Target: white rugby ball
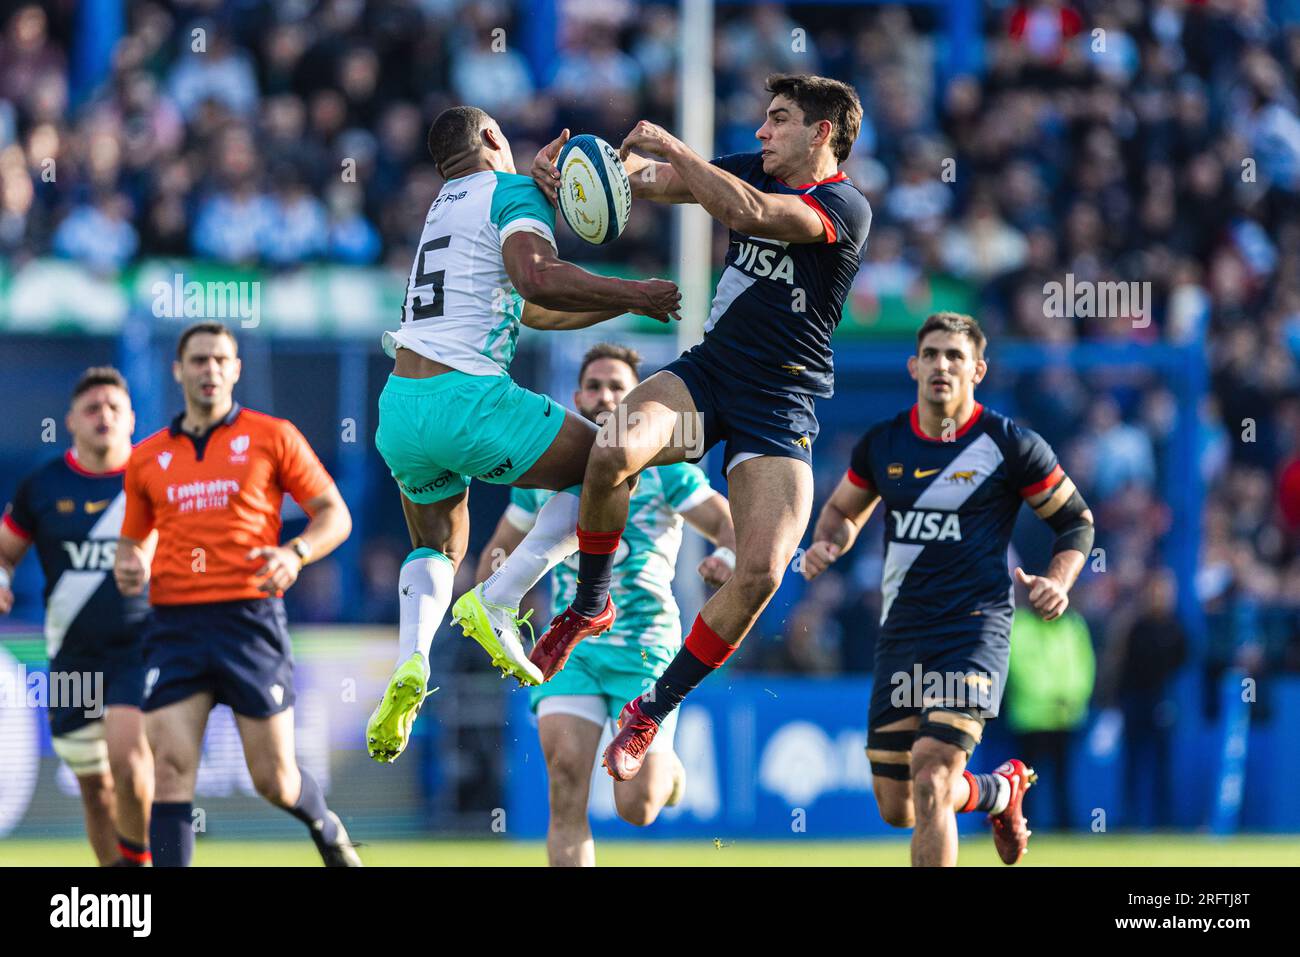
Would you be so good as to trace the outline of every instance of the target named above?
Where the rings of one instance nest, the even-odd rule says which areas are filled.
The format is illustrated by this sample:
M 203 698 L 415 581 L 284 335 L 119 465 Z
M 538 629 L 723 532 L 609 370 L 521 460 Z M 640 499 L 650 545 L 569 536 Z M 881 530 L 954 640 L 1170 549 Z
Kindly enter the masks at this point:
M 616 150 L 604 140 L 589 134 L 581 134 L 569 140 L 556 160 L 560 175 L 559 208 L 565 220 L 576 235 L 586 242 L 597 245 L 609 243 L 618 237 L 627 224 L 631 205 L 631 189 L 625 170 Z

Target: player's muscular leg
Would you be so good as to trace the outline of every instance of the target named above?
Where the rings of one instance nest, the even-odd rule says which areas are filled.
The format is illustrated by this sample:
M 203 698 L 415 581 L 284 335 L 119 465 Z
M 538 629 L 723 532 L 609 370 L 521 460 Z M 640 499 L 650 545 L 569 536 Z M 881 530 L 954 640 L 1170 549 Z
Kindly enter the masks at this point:
M 540 718 L 538 723 L 540 740 L 547 768 L 550 814 L 547 836 L 547 853 L 549 866 L 595 866 L 595 851 L 588 818 L 588 799 L 591 773 L 602 730 L 601 726 L 584 718 L 568 714 L 548 714 Z
M 413 548 L 430 548 L 443 554 L 452 562 L 453 567 L 458 568 L 466 552 L 469 534 L 468 491 L 456 496 L 429 504 L 416 503 L 401 494 L 402 506 Z
M 704 440 L 698 414 L 688 389 L 680 379 L 668 372 L 659 372 L 644 381 L 626 395 L 623 405 L 606 420 L 587 460 L 580 510 L 580 527 L 589 531 L 620 531 L 626 523 L 630 490 L 628 480 L 648 467 L 683 462 L 691 448 Z
M 729 472 L 730 503 L 736 534 L 736 566 L 732 576 L 704 606 L 702 617 L 719 636 L 729 643 L 738 643 L 749 630 L 780 584 L 809 521 L 813 495 L 813 479 L 810 466 L 798 459 L 763 455 L 743 462 Z
M 302 784 L 294 749 L 293 708 L 288 708 L 267 718 L 255 718 L 235 715 L 243 747 L 246 763 L 256 790 L 265 800 L 279 807 L 290 808 L 300 795 Z
M 149 809 L 152 802 L 154 778 L 153 758 L 146 739 L 144 715 L 137 707 L 115 707 L 108 708 L 105 717 L 105 733 L 109 759 L 115 790 L 115 818 L 118 832 L 132 842 L 147 843 Z
M 146 714 L 145 719 L 146 734 L 154 762 L 155 784 L 154 801 L 160 803 L 187 803 L 193 800 L 195 782 L 200 761 L 202 740 L 209 714 L 215 702 L 211 693 L 203 692 Z
M 630 781 L 614 781 L 614 792 L 616 807 L 621 818 L 631 824 L 638 826 L 648 826 L 654 822 L 672 793 L 675 757 L 671 751 L 648 753 L 638 775 Z
M 955 809 L 965 805 L 969 792 L 962 773 L 968 758 L 963 748 L 926 736 L 917 737 L 912 748 L 912 778 L 915 821 L 912 843 L 912 862 L 914 866 L 955 866 L 957 861 L 958 839 Z
M 899 828 L 912 828 L 915 822 L 913 804 L 912 783 L 910 779 L 902 780 L 886 777 L 883 772 L 872 777 L 873 792 L 882 818 L 889 826 Z M 915 731 L 920 723 L 919 717 L 913 715 L 876 727 L 875 732 L 894 732 Z M 869 760 L 887 762 L 892 766 L 900 761 L 909 763 L 909 753 L 905 751 L 889 752 L 880 754 L 868 753 Z
M 521 488 L 537 488 L 559 491 L 582 483 L 589 456 L 594 444 L 597 432 L 595 424 L 572 412 L 563 409 L 564 420 L 560 430 L 551 444 L 543 454 L 515 484 Z
M 113 813 L 114 801 L 114 783 L 111 776 L 107 773 L 77 776 L 77 780 L 81 794 L 88 839 L 100 866 L 108 866 L 118 858 L 116 830 Z

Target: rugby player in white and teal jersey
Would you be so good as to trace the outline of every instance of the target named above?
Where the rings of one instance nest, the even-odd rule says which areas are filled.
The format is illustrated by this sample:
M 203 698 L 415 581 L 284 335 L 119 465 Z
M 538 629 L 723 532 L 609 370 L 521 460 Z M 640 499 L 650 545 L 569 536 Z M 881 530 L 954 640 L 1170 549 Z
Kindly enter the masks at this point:
M 576 645 L 563 669 L 530 692 L 549 778 L 548 862 L 553 866 L 594 865 L 594 845 L 587 816 L 590 779 L 602 733 L 608 721 L 616 719 L 625 702 L 649 690 L 682 645 L 680 613 L 671 588 L 684 526 L 686 522 L 720 547 L 700 565 L 699 572 L 709 585 L 721 586 L 734 568 L 734 532 L 727 500 L 711 488 L 704 473 L 695 465 L 679 463 L 645 470 L 631 496 L 629 519 L 613 568 L 612 588 L 620 612 L 609 630 Z M 662 808 L 680 801 L 685 771 L 673 751 L 676 711 L 659 731 L 637 778 L 613 784 L 616 806 L 622 819 L 641 827 L 653 822 Z M 638 381 L 639 355 L 625 347 L 602 342 L 584 356 L 573 400 L 579 412 L 594 423 L 612 412 Z M 532 531 L 552 492 L 514 489 L 510 505 L 480 557 L 479 578 L 486 579 L 503 554 L 512 554 Z M 552 602 L 557 612 L 566 607 L 577 587 L 576 555 L 569 556 L 552 574 Z
M 516 174 L 511 148 L 497 123 L 480 109 L 463 106 L 441 112 L 429 130 L 428 147 L 445 183 L 429 209 L 408 283 L 399 329 L 384 333 L 383 348 L 396 364 L 380 396 L 376 446 L 398 484 L 413 547 L 399 574 L 399 663 L 367 725 L 367 748 L 374 759 L 392 762 L 405 747 L 428 682 L 428 648 L 450 602 L 455 572 L 464 555 L 468 536 L 468 490 L 471 478 L 528 488 L 572 491 L 555 497 L 539 517 L 535 542 L 541 554 L 558 560 L 573 550 L 578 488 L 596 432 L 591 422 L 516 384 L 508 375 L 521 325 L 542 329 L 579 329 L 632 311 L 667 322 L 676 318 L 681 296 L 674 283 L 664 280 L 628 281 L 594 275 L 556 257 L 554 210 L 530 178 Z M 457 617 L 503 671 L 530 685 L 542 681 L 541 672 L 525 657 L 511 612 L 548 566 L 538 567 L 531 582 L 515 562 L 515 574 L 476 591 Z

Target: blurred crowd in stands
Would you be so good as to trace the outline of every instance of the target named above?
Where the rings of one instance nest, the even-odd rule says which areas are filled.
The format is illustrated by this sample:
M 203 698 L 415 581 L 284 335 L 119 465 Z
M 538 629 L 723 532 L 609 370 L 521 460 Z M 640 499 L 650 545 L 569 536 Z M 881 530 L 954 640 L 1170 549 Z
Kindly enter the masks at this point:
M 861 136 L 845 169 L 870 199 L 876 215 L 852 300 L 866 312 L 890 295 L 924 305 L 942 280 L 966 284 L 995 350 L 1002 341 L 1174 343 L 1206 349 L 1211 382 L 1200 404 L 1199 471 L 1206 488 L 1200 570 L 1195 580 L 1175 580 L 1163 569 L 1171 512 L 1163 502 L 1175 401 L 1166 379 L 1136 372 L 1090 375 L 1061 365 L 1015 382 L 1017 414 L 1051 441 L 1096 514 L 1108 572 L 1084 575 L 1073 602 L 1099 650 L 1099 695 L 1116 708 L 1136 689 L 1153 701 L 1188 654 L 1185 639 L 1149 643 L 1151 622 L 1170 620 L 1179 589 L 1194 589 L 1210 619 L 1208 668 L 1244 667 L 1255 673 L 1300 669 L 1300 19 L 1294 5 L 1257 0 L 982 3 L 974 73 L 948 75 L 943 20 L 937 6 L 720 5 L 715 32 L 716 152 L 750 150 L 767 101 L 762 82 L 769 71 L 822 72 L 853 83 L 866 108 Z M 563 126 L 618 140 L 640 117 L 674 127 L 678 20 L 675 4 L 557 0 L 562 37 L 554 63 L 530 63 L 524 47 L 528 6 L 488 0 L 291 0 L 284 2 L 131 2 L 107 80 L 76 97 L 69 85 L 74 3 L 15 5 L 0 27 L 0 255 L 13 270 L 32 257 L 59 255 L 111 274 L 143 256 L 188 256 L 284 269 L 315 261 L 387 266 L 405 275 L 428 203 L 440 185 L 424 145 L 428 122 L 445 106 L 468 101 L 489 110 L 511 136 L 520 168 Z M 799 598 L 745 663 L 811 674 L 868 668 L 871 645 L 859 639 L 878 615 L 879 544 L 873 542 Z M 669 211 L 639 208 L 621 241 L 597 251 L 563 238 L 564 255 L 662 274 L 671 268 Z M 1051 305 L 1045 284 L 1139 283 L 1129 307 L 1093 317 Z M 818 491 L 828 492 L 844 463 L 822 454 Z M 374 614 L 389 603 L 381 573 Z

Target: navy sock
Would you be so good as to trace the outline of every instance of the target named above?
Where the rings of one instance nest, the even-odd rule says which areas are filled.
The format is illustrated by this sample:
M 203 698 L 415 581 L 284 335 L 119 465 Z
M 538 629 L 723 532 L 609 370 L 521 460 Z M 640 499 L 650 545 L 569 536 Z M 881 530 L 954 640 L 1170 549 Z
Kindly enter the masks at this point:
M 640 706 L 643 713 L 658 725 L 684 700 L 688 693 L 701 683 L 714 669 L 697 658 L 687 648 L 682 648 L 655 683 L 651 693 L 642 696 Z
M 580 546 L 578 575 L 575 597 L 571 604 L 573 610 L 584 617 L 592 618 L 598 615 L 606 608 L 618 544 L 621 537 L 621 531 L 607 532 L 589 532 L 579 528 L 577 532 Z
M 154 867 L 188 867 L 193 855 L 194 837 L 191 802 L 168 802 L 152 804 L 149 829 L 149 840 Z
M 688 693 L 725 662 L 735 647 L 726 643 L 698 615 L 683 646 L 656 682 L 652 690 L 641 697 L 641 711 L 658 725 L 679 705 Z
M 338 837 L 338 830 L 333 818 L 328 815 L 328 808 L 318 783 L 304 770 L 300 768 L 302 784 L 300 796 L 294 805 L 287 809 L 289 813 L 305 823 L 311 831 L 314 840 L 327 845 L 336 844 Z
M 993 810 L 998 795 L 999 789 L 996 776 L 991 774 L 968 774 L 968 780 L 972 789 L 977 789 L 978 793 L 973 806 L 967 801 L 967 807 L 972 811 L 988 813 Z

